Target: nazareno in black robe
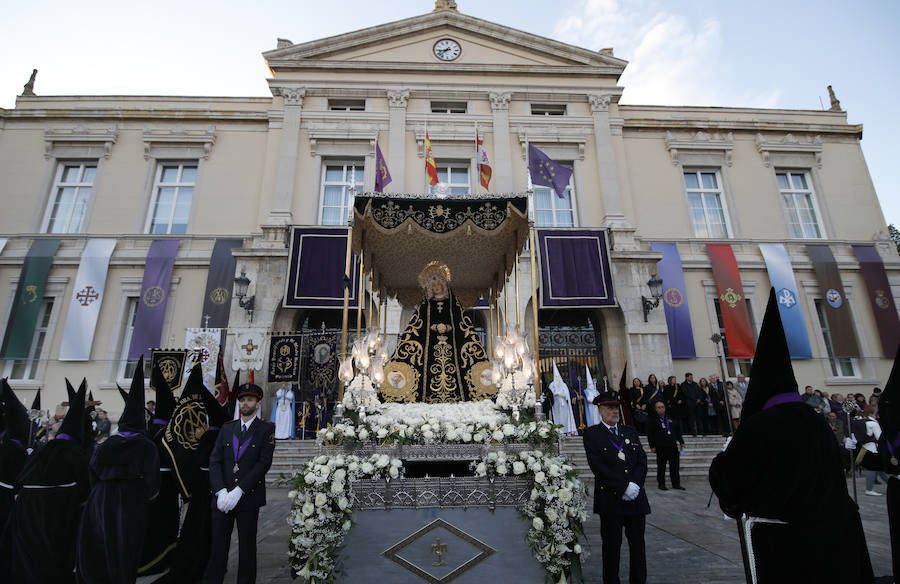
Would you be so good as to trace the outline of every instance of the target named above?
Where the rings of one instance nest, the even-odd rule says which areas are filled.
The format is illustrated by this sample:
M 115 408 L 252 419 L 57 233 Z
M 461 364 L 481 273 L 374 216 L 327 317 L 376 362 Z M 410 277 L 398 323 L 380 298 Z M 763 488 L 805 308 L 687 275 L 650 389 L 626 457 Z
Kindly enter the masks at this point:
M 15 480 L 23 469 L 27 455 L 25 448 L 18 442 L 5 437 L 0 440 L 0 484 L 0 520 L 0 532 L 1 534 L 14 503 L 15 493 Z
M 792 402 L 770 407 L 743 420 L 727 449 L 716 456 L 709 470 L 709 480 L 724 512 L 734 518 L 742 514 L 786 521 L 789 526 L 763 526 L 754 540 L 754 548 L 757 552 L 757 574 L 759 583 L 786 582 L 851 582 L 863 584 L 873 582 L 873 573 L 858 508 L 849 495 L 837 443 L 825 420 L 805 403 Z M 839 554 L 821 543 L 826 539 L 841 542 Z M 785 550 L 789 550 L 793 561 L 764 561 L 766 557 L 785 558 Z
M 83 505 L 89 493 L 88 464 L 83 447 L 75 441 L 54 439 L 30 456 L 16 482 L 18 494 L 0 541 L 0 582 L 65 584 L 74 582 L 74 572 L 77 534 Z
M 127 438 L 118 433 L 97 447 L 90 463 L 90 477 L 92 486 L 80 527 L 77 549 L 77 564 L 78 582 L 88 584 L 131 584 L 135 582 L 148 522 L 147 517 L 149 501 L 156 496 L 159 486 L 159 455 L 156 447 L 143 433 Z

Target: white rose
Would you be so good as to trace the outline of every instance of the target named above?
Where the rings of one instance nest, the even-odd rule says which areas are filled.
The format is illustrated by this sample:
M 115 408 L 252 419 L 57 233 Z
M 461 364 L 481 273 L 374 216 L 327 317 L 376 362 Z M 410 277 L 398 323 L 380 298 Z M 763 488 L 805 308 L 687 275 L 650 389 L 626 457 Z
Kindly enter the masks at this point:
M 452 442 L 457 440 L 458 438 L 458 434 L 456 430 L 452 429 L 446 433 L 446 435 L 447 441 L 451 441 Z
M 502 475 L 506 475 L 508 471 L 508 466 L 504 463 L 499 463 L 496 469 L 498 474 Z
M 329 430 L 325 432 L 325 439 L 329 441 L 333 440 L 334 439 L 334 435 L 333 431 Z
M 574 553 L 579 554 L 583 553 L 582 552 L 582 547 L 579 545 L 581 544 L 575 544 L 573 549 Z
M 308 517 L 312 515 L 315 511 L 315 507 L 312 503 L 306 502 L 302 507 L 302 512 L 304 516 L 304 517 Z
M 347 466 L 349 472 L 355 472 L 359 469 L 359 464 L 355 461 L 351 461 Z
M 504 424 L 502 428 L 503 433 L 507 436 L 511 436 L 515 434 L 515 427 L 511 424 Z
M 314 463 L 318 465 L 322 465 L 327 463 L 329 459 L 330 458 L 325 455 L 319 455 L 314 461 Z
M 520 461 L 515 461 L 513 464 L 513 473 L 516 475 L 520 475 L 524 473 L 526 469 L 526 467 L 524 463 Z
M 560 475 L 560 470 L 559 466 L 555 464 L 551 464 L 548 469 L 548 474 L 551 476 L 556 477 Z
M 388 433 L 388 429 L 384 427 L 380 427 L 382 428 L 379 428 L 376 434 L 379 439 L 382 439 L 386 437 Z
M 533 527 L 537 530 L 542 530 L 544 526 L 544 524 L 540 517 L 534 517 L 532 523 Z
M 383 468 L 389 465 L 390 461 L 390 457 L 385 454 L 381 454 L 378 458 L 375 465 L 379 468 Z
M 476 473 L 480 476 L 484 476 L 486 473 L 486 466 L 484 462 L 480 462 L 476 467 Z
M 535 474 L 534 478 L 535 482 L 543 485 L 546 479 L 545 475 L 543 471 L 540 471 Z
M 370 474 L 373 472 L 374 468 L 372 464 L 368 462 L 364 462 L 361 466 L 361 468 L 362 472 L 366 474 Z
M 539 494 L 538 490 L 533 488 L 531 491 L 530 496 L 530 500 L 533 501 L 537 500 L 539 496 Z
M 324 506 L 327 501 L 327 496 L 323 493 L 317 493 L 315 497 L 315 505 L 318 507 Z
M 391 466 L 394 467 L 398 467 L 398 468 L 402 466 L 402 460 L 400 459 L 395 458 L 391 460 Z
M 557 494 L 560 500 L 564 503 L 566 503 L 572 499 L 572 492 L 568 488 L 564 488 L 559 490 Z
M 358 433 L 358 437 L 360 441 L 365 441 L 368 439 L 369 435 L 368 431 L 364 428 L 361 428 Z
M 547 508 L 545 512 L 547 518 L 551 523 L 556 521 L 558 519 L 558 515 L 556 511 L 552 508 Z
M 434 437 L 434 433 L 430 430 L 424 430 L 423 432 L 423 436 L 425 440 L 432 440 Z
M 354 427 L 350 426 L 343 428 L 343 434 L 348 437 L 355 437 L 356 433 Z
M 306 529 L 310 530 L 314 529 L 316 524 L 315 519 L 311 518 L 309 518 L 304 521 L 304 525 Z
M 504 438 L 504 432 L 501 430 L 497 430 L 493 432 L 491 436 L 494 441 L 498 442 L 502 442 Z
M 344 532 L 348 532 L 350 529 L 352 525 L 350 520 L 347 520 L 343 522 L 342 528 Z
M 466 443 L 468 443 L 472 441 L 473 437 L 471 433 L 469 432 L 463 432 L 462 435 L 462 441 Z
M 391 478 L 395 479 L 399 477 L 399 472 L 397 467 L 393 466 L 391 466 L 389 470 L 389 474 Z
M 495 461 L 498 459 L 498 453 L 495 451 L 490 451 L 487 456 L 488 460 Z
M 346 476 L 346 472 L 344 469 L 340 468 L 334 472 L 334 479 L 339 480 L 343 480 Z
M 297 497 L 298 491 L 296 490 L 291 490 L 290 492 L 289 490 L 288 497 L 289 499 L 293 500 Z
M 344 488 L 343 481 L 335 481 L 331 483 L 330 492 L 334 495 L 339 495 L 344 492 Z
M 346 509 L 348 507 L 349 503 L 348 499 L 344 496 L 339 497 L 339 498 L 337 502 L 338 506 L 342 511 Z
M 549 429 L 545 426 L 541 427 L 538 431 L 538 435 L 543 438 L 547 438 L 549 435 Z
M 311 472 L 308 472 L 304 477 L 304 481 L 308 484 L 312 484 L 316 482 L 316 477 L 315 473 Z
M 482 442 L 484 439 L 484 435 L 483 433 L 479 431 L 472 436 L 473 441 L 478 442 Z

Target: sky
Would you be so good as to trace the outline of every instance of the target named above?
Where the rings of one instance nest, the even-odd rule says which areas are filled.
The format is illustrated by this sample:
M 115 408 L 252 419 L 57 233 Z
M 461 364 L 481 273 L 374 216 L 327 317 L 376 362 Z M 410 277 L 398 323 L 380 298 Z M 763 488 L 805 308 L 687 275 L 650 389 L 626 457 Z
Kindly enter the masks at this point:
M 832 85 L 850 122 L 864 124 L 862 147 L 887 223 L 900 224 L 900 165 L 893 160 L 893 138 L 900 136 L 900 109 L 892 103 L 900 94 L 900 76 L 896 75 L 900 41 L 895 29 L 900 19 L 900 1 L 876 0 L 853 3 L 828 0 L 759 0 L 753 2 L 630 0 L 571 0 L 554 4 L 543 0 L 456 0 L 462 13 L 590 49 L 613 47 L 616 56 L 630 61 L 619 83 L 626 88 L 621 103 L 640 104 L 819 109 L 830 104 L 825 86 Z M 268 96 L 268 70 L 260 53 L 275 48 L 277 37 L 304 42 L 430 12 L 434 3 L 427 0 L 342 0 L 172 1 L 137 3 L 114 0 L 84 0 L 76 4 L 54 0 L 6 3 L 0 29 L 0 108 L 12 108 L 33 68 L 39 69 L 34 91 L 39 95 L 185 95 Z

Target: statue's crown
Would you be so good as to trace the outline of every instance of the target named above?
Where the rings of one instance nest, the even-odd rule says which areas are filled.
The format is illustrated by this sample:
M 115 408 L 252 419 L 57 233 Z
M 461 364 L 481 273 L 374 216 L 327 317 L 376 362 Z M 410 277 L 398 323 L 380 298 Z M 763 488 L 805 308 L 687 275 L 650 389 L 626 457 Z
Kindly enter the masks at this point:
M 428 282 L 435 277 L 440 277 L 449 285 L 451 281 L 451 273 L 448 266 L 436 260 L 432 260 L 425 265 L 418 275 L 418 282 L 421 288 L 425 288 Z

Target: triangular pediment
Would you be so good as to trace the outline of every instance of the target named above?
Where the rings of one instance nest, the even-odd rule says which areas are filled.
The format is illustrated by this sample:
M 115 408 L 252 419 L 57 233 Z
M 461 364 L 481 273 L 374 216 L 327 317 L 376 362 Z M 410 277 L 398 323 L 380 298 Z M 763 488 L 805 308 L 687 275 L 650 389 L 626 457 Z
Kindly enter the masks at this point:
M 591 71 L 595 74 L 620 75 L 628 62 L 608 54 L 570 45 L 462 14 L 454 10 L 440 10 L 428 14 L 376 26 L 332 37 L 296 44 L 285 43 L 277 49 L 265 52 L 264 56 L 273 70 L 299 68 L 324 61 L 339 64 L 344 68 L 355 65 L 361 66 L 390 63 L 412 68 L 438 66 L 461 69 L 501 67 L 506 68 L 537 68 L 545 71 L 553 69 Z M 461 53 L 456 59 L 443 63 L 433 55 L 434 43 L 445 38 L 453 39 L 461 46 Z

